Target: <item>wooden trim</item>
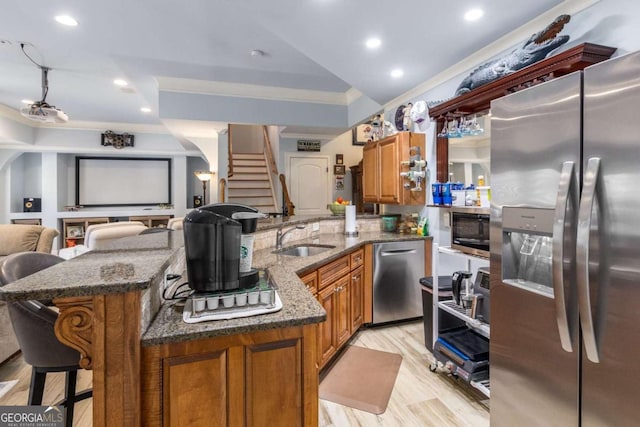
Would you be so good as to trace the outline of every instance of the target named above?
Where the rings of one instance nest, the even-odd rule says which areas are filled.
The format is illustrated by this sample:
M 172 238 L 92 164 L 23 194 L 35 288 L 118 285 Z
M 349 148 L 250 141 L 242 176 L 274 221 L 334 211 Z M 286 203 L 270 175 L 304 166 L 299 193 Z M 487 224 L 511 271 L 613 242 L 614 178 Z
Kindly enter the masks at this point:
M 274 157 L 273 152 L 268 134 L 267 126 L 263 125 L 262 128 L 263 132 L 264 150 L 267 154 L 267 158 L 271 168 L 271 173 L 277 175 L 279 174 L 276 163 Z
M 364 289 L 363 293 L 364 297 L 364 324 L 372 323 L 373 297 L 372 293 L 373 283 L 373 244 L 366 244 L 364 247 Z
M 316 324 L 303 326 L 303 351 L 302 360 L 303 388 L 302 392 L 303 400 L 302 404 L 303 412 L 303 425 L 306 427 L 317 427 L 319 406 L 318 396 L 319 392 L 319 364 L 317 358 L 317 325 Z
M 449 144 L 448 137 L 444 137 L 438 136 L 444 127 L 445 121 L 440 119 L 436 123 L 436 171 L 437 181 L 443 183 L 449 181 L 448 172 L 449 168 L 448 159 Z
M 432 276 L 432 255 L 433 257 L 432 250 L 433 252 L 432 245 L 432 240 L 430 239 L 425 239 L 424 243 L 425 245 L 425 259 L 424 276 L 427 277 Z
M 218 187 L 218 201 L 223 202 L 227 201 L 226 200 L 226 192 L 227 184 L 226 179 L 222 178 L 219 180 Z
M 93 296 L 94 314 L 93 347 L 93 427 L 105 427 L 114 425 L 132 427 L 140 425 L 141 413 L 140 380 L 141 376 L 140 361 L 140 327 L 141 309 L 139 291 L 123 294 L 114 294 Z
M 227 400 L 228 426 L 244 426 L 247 414 L 246 407 L 246 393 L 245 386 L 246 382 L 245 363 L 245 348 L 241 346 L 234 346 L 229 348 L 227 361 L 228 365 L 227 392 Z
M 234 172 L 233 169 L 233 154 L 232 133 L 232 128 L 233 128 L 229 123 L 227 127 L 228 141 L 228 163 L 227 178 L 228 178 L 232 177 Z
M 80 352 L 81 356 L 79 364 L 83 369 L 92 369 L 93 346 L 92 348 L 94 319 L 93 306 L 93 297 L 81 297 L 59 298 L 53 300 L 53 302 L 60 310 L 58 317 L 54 325 L 54 330 L 57 338 L 64 344 Z
M 287 208 L 286 216 L 291 216 L 295 215 L 295 206 L 291 200 L 286 182 L 286 178 L 284 174 L 280 174 L 279 179 L 281 186 L 283 194 L 284 203 L 286 204 Z

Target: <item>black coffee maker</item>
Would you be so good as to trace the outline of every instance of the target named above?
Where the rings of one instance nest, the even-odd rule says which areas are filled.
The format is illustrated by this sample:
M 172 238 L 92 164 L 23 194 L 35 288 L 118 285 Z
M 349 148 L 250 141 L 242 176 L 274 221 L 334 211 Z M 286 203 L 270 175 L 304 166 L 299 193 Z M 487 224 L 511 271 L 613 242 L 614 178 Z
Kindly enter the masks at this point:
M 248 272 L 240 273 L 241 235 L 254 232 L 256 228 L 257 218 L 249 219 L 232 219 L 233 214 L 240 212 L 258 213 L 257 209 L 246 205 L 226 203 L 218 203 L 197 208 L 186 215 L 183 226 L 185 254 L 190 287 L 197 292 L 212 292 L 254 287 L 259 280 L 258 271 L 253 269 Z

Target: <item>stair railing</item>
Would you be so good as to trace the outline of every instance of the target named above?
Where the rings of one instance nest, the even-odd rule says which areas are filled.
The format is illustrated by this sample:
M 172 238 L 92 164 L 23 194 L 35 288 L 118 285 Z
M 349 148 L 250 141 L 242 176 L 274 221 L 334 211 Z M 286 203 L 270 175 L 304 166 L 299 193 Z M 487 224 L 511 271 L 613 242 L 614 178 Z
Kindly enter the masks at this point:
M 227 130 L 228 138 L 228 171 L 227 176 L 232 178 L 233 174 L 233 156 L 232 151 L 233 153 L 232 146 L 232 126 L 228 124 L 228 132 Z
M 268 135 L 267 126 L 262 126 L 263 132 L 264 150 L 267 156 L 271 171 L 273 174 L 278 175 L 278 171 L 270 141 L 270 139 Z
M 284 174 L 279 174 L 279 180 L 281 184 L 283 197 L 283 216 L 291 216 L 295 215 L 295 207 L 290 198 L 287 187 L 286 182 L 286 178 Z
M 270 180 L 274 189 L 275 187 L 272 177 L 275 176 L 279 176 L 279 180 L 282 188 L 282 214 L 285 216 L 290 216 L 294 214 L 294 206 L 289 198 L 289 194 L 287 189 L 285 176 L 282 174 L 278 174 L 277 166 L 270 141 L 267 126 L 263 126 L 264 151 L 265 151 L 270 170 L 273 175 L 270 175 Z
M 226 196 L 225 191 L 226 193 L 226 187 L 227 181 L 223 178 L 222 177 L 219 181 L 218 186 L 218 200 L 221 202 L 225 202 Z

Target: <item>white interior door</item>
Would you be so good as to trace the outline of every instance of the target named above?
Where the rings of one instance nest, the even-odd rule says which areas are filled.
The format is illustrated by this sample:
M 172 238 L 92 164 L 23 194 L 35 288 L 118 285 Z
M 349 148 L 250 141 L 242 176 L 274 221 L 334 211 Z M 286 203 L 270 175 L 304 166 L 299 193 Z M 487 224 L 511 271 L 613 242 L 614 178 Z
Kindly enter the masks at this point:
M 295 207 L 295 213 L 299 215 L 306 214 L 322 214 L 327 213 L 327 205 L 330 201 L 329 172 L 329 160 L 327 156 L 299 155 L 288 156 L 288 163 L 289 191 L 291 199 Z

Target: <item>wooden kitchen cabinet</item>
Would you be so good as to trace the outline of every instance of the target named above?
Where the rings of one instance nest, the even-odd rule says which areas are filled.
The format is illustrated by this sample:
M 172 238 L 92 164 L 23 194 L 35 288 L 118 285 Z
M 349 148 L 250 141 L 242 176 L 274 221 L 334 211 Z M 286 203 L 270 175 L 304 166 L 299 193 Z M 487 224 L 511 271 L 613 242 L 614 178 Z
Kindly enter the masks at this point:
M 399 153 L 400 149 L 399 142 L 399 138 L 392 137 L 378 141 L 378 164 L 379 166 L 378 171 L 379 185 L 378 202 L 386 204 L 399 204 L 401 195 L 400 180 L 400 166 Z
M 326 312 L 326 320 L 317 325 L 318 333 L 317 332 L 318 340 L 318 362 L 320 369 L 330 360 L 337 351 L 336 314 L 337 310 L 336 291 L 335 285 L 330 285 L 319 291 L 318 296 L 318 301 Z
M 316 324 L 283 329 L 220 337 L 145 347 L 142 352 L 142 425 L 167 426 L 267 426 L 278 425 L 317 426 L 318 414 L 318 371 L 316 361 Z
M 351 279 L 349 288 L 350 304 L 350 334 L 353 335 L 364 322 L 364 267 L 360 266 L 351 272 Z
M 327 313 L 327 321 L 318 324 L 318 362 L 320 368 L 324 367 L 365 321 L 364 317 L 365 309 L 365 248 L 360 248 L 319 268 L 317 272 L 318 293 L 316 297 Z M 310 288 L 310 284 L 314 279 L 314 272 L 301 275 L 301 280 Z
M 320 368 L 326 365 L 336 353 L 341 346 L 348 341 L 351 336 L 350 305 L 350 275 L 347 274 L 320 290 L 318 294 L 318 300 L 327 313 L 327 318 L 325 322 L 318 324 L 318 359 Z
M 378 203 L 378 187 L 379 183 L 378 174 L 378 145 L 370 143 L 364 147 L 363 151 L 362 174 L 362 196 L 364 202 L 371 202 Z
M 410 147 L 419 147 L 423 159 L 425 154 L 425 135 L 411 132 L 401 132 L 367 145 L 363 150 L 363 202 L 409 205 L 424 205 L 426 198 L 425 185 L 421 191 L 412 191 L 404 187 L 405 180 L 401 178 L 400 173 L 408 171 L 410 167 L 401 165 L 401 161 L 408 161 L 410 157 Z
M 313 271 L 304 275 L 300 276 L 301 281 L 302 281 L 310 292 L 314 295 L 316 295 L 318 291 L 318 276 L 317 271 Z
M 339 348 L 351 337 L 350 302 L 351 279 L 349 273 L 339 279 L 335 282 L 336 308 L 336 314 L 335 318 L 336 328 L 336 347 Z

